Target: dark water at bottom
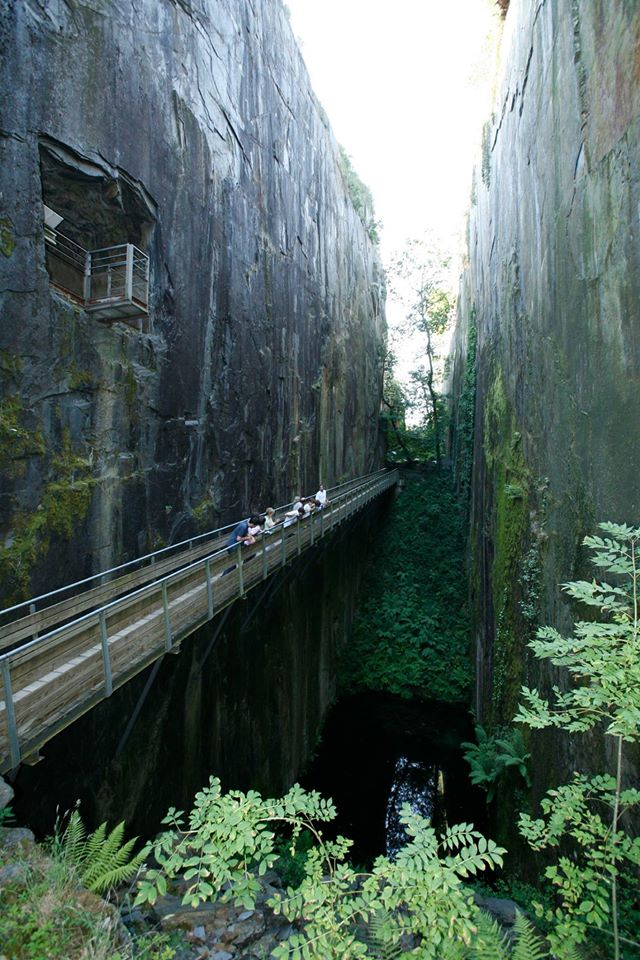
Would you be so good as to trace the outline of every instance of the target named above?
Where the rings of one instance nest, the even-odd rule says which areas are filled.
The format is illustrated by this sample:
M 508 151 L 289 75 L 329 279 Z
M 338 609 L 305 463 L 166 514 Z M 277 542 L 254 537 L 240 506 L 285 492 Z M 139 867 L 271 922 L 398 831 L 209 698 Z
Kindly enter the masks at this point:
M 341 700 L 329 714 L 317 752 L 303 779 L 303 785 L 333 798 L 338 810 L 336 831 L 354 840 L 351 860 L 364 865 L 383 852 L 392 855 L 402 845 L 404 834 L 399 818 L 401 806 L 406 802 L 417 812 L 431 820 L 436 828 L 464 821 L 482 828 L 484 794 L 469 783 L 467 766 L 460 749 L 460 741 L 473 740 L 473 728 L 467 709 L 440 704 L 406 700 L 388 695 L 364 694 Z

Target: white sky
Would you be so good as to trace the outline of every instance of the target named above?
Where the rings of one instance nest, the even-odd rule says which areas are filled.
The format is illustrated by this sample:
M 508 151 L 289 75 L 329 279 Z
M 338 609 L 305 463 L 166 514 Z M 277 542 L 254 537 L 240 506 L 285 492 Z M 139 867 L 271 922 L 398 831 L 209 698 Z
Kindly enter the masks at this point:
M 471 173 L 482 126 L 490 111 L 490 89 L 496 50 L 488 35 L 496 36 L 498 20 L 494 0 L 286 0 L 294 33 L 298 39 L 316 93 L 326 111 L 335 135 L 352 159 L 356 171 L 373 192 L 377 219 L 382 220 L 381 251 L 385 261 L 409 239 L 433 231 L 457 250 L 471 189 Z M 387 303 L 390 325 L 394 324 L 394 303 Z

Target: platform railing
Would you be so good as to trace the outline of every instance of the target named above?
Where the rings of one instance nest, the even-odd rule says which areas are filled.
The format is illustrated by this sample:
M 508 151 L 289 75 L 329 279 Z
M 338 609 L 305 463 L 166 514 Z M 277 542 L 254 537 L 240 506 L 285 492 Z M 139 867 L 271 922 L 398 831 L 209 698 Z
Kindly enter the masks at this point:
M 148 313 L 149 303 L 149 256 L 133 244 L 127 243 L 91 250 L 86 249 L 56 229 L 45 226 L 45 242 L 47 253 L 47 263 L 52 284 L 82 304 L 85 309 L 105 319 L 126 319 Z
M 89 252 L 87 283 L 85 298 L 85 309 L 94 311 L 110 305 L 117 305 L 123 302 L 134 303 L 144 311 L 148 310 L 149 257 L 132 244 L 121 244 Z
M 163 654 L 176 652 L 183 640 L 223 609 L 315 544 L 348 518 L 396 483 L 397 471 L 383 471 L 334 495 L 328 507 L 285 527 L 283 523 L 251 545 L 211 550 L 193 562 L 95 608 L 34 639 L 0 655 L 0 673 L 4 698 L 0 703 L 0 773 L 17 767 L 25 759 L 36 757 L 40 746 Z

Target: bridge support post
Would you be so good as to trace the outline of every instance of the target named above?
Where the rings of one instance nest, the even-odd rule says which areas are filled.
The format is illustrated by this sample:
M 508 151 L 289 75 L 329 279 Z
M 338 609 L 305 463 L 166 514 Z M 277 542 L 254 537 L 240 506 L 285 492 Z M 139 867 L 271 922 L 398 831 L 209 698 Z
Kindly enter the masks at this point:
M 111 696 L 113 689 L 111 664 L 108 643 L 108 636 L 105 611 L 101 610 L 99 614 L 99 621 L 103 661 L 105 696 Z
M 167 585 L 166 581 L 162 581 L 162 598 L 164 614 L 165 638 L 165 649 L 168 653 L 172 648 L 172 632 L 169 609 Z
M 209 558 L 205 562 L 205 573 L 206 579 L 207 597 L 208 619 L 212 619 L 214 611 L 214 603 L 213 590 L 211 578 L 211 564 Z
M 16 720 L 10 673 L 10 666 L 8 660 L 2 660 L 1 667 L 4 689 L 8 735 L 12 769 L 16 769 L 20 766 L 21 759 Z

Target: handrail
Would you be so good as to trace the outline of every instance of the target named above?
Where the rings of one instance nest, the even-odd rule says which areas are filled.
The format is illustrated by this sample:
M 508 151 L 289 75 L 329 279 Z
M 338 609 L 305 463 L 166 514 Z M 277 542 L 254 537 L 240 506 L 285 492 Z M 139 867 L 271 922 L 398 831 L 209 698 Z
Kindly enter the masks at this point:
M 4 618 L 8 614 L 13 614 L 19 610 L 36 606 L 38 602 L 67 592 L 77 587 L 84 586 L 92 582 L 101 580 L 110 575 L 124 570 L 148 560 L 152 561 L 162 555 L 188 545 L 188 549 L 198 541 L 231 531 L 238 524 L 237 520 L 232 523 L 188 538 L 175 544 L 171 544 L 149 553 L 68 584 L 64 585 L 46 593 L 35 596 L 6 608 L 0 610 L 0 618 Z M 342 489 L 366 479 L 375 477 L 387 471 L 384 467 L 379 470 L 342 483 L 328 489 L 327 493 L 336 496 Z M 285 510 L 291 506 L 294 500 L 276 508 L 276 512 Z

